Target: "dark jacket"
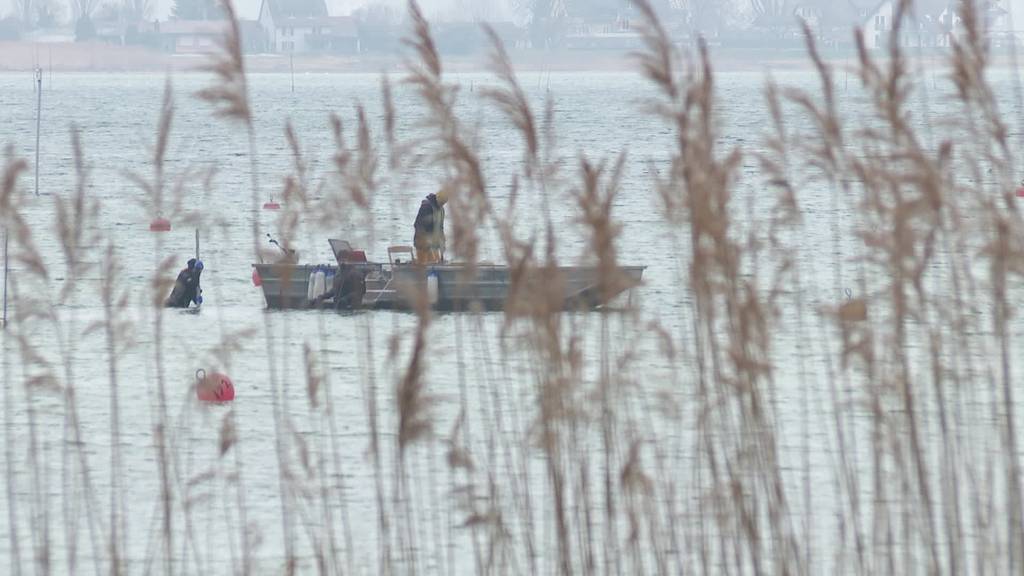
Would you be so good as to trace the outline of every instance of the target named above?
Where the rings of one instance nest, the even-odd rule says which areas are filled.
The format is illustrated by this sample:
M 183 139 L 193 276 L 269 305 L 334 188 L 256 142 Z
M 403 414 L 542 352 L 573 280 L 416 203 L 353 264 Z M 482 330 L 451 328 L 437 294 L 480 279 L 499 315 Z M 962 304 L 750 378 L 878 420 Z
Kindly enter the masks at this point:
M 335 277 L 332 291 L 335 309 L 355 309 L 361 307 L 366 291 L 366 271 L 357 267 L 341 265 Z
M 186 268 L 179 272 L 171 293 L 165 302 L 165 307 L 182 308 L 187 308 L 192 300 L 191 295 L 194 295 L 194 288 L 189 287 L 196 285 L 197 281 L 193 280 L 194 269 Z
M 193 269 L 186 280 L 184 294 L 185 302 L 184 307 L 188 307 L 193 301 L 199 306 L 200 282 L 200 277 L 203 270 L 197 269 Z
M 192 302 L 199 304 L 198 300 L 200 292 L 200 279 L 201 271 L 191 266 L 180 271 L 176 279 L 174 287 L 171 293 L 165 302 L 165 307 L 182 308 L 188 308 Z
M 444 208 L 438 203 L 436 194 L 431 193 L 422 202 L 414 224 L 414 246 L 419 249 L 443 249 L 445 241 L 444 228 Z

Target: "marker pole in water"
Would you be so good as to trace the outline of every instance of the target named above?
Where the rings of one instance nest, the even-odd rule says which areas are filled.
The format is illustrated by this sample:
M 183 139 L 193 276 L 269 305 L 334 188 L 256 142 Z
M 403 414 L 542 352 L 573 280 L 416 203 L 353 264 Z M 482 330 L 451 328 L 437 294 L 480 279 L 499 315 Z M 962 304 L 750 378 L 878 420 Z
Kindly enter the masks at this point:
M 35 162 L 35 195 L 39 196 L 39 168 L 41 112 L 42 78 L 42 68 L 37 66 L 35 70 L 35 76 L 37 95 L 37 110 Z
M 195 258 L 198 260 L 200 257 L 200 249 L 199 230 L 197 227 L 195 230 Z
M 7 296 L 8 274 L 9 267 L 8 258 L 8 233 L 6 228 L 4 228 L 3 233 L 4 270 L 3 279 L 3 306 L 2 311 L 3 315 L 2 320 L 2 324 L 0 324 L 0 329 L 6 330 L 7 324 Z

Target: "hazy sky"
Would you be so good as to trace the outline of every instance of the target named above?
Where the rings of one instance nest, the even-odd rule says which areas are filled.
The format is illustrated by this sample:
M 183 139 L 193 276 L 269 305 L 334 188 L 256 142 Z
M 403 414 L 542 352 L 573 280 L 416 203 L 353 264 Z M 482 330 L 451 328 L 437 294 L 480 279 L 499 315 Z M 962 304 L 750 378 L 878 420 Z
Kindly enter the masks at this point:
M 508 0 L 418 0 L 427 16 L 436 19 L 444 19 L 461 16 L 463 18 L 508 19 L 512 16 L 508 6 Z M 326 0 L 333 15 L 346 15 L 367 4 L 376 3 L 388 4 L 404 11 L 408 0 Z M 241 17 L 255 19 L 258 15 L 261 0 L 234 0 Z M 166 19 L 174 0 L 154 0 L 155 4 L 154 17 L 160 19 Z M 12 10 L 13 0 L 0 0 L 0 16 L 9 14 Z M 69 6 L 71 0 L 57 0 Z M 64 10 L 66 15 L 70 14 L 70 6 Z M 110 0 L 100 0 L 101 5 Z

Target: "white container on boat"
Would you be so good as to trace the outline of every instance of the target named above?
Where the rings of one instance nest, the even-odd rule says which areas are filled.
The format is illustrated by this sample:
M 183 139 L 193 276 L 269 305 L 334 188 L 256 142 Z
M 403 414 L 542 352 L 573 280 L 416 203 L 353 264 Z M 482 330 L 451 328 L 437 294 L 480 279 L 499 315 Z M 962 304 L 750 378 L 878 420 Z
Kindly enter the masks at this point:
M 334 282 L 336 274 L 335 270 L 331 268 L 327 268 L 325 271 L 325 291 L 329 292 L 333 291 L 334 286 Z
M 434 305 L 438 302 L 439 296 L 439 280 L 437 275 L 434 271 L 427 275 L 427 294 L 430 305 Z
M 316 270 L 309 275 L 307 283 L 307 300 L 312 302 L 315 298 L 314 291 L 315 284 Z
M 314 274 L 313 288 L 314 296 L 310 300 L 315 299 L 323 295 L 326 291 L 326 274 L 322 269 L 318 269 Z

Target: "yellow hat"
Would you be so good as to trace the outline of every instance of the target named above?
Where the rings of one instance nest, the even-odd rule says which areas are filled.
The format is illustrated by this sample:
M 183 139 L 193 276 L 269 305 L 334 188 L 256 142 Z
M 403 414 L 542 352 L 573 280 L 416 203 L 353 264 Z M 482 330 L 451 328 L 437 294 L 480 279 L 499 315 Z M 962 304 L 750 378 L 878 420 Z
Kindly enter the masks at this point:
M 442 206 L 446 204 L 449 198 L 449 187 L 443 187 L 435 194 L 438 204 Z

